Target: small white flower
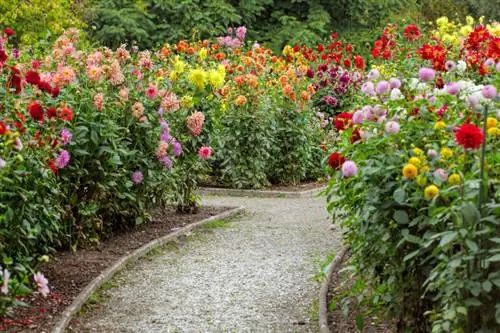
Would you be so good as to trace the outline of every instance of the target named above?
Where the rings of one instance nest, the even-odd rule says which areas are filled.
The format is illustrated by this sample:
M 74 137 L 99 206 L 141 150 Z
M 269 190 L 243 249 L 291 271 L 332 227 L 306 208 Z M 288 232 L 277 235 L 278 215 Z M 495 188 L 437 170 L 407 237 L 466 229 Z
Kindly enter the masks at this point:
M 408 85 L 411 90 L 412 90 L 416 89 L 418 84 L 419 84 L 420 81 L 416 78 L 411 78 Z
M 1 158 L 0 159 L 0 169 L 4 168 L 6 165 L 6 161 Z
M 403 94 L 402 94 L 400 90 L 401 89 L 395 88 L 391 90 L 390 97 L 391 100 L 399 100 L 404 98 Z
M 457 69 L 460 73 L 464 73 L 466 70 L 467 69 L 467 65 L 465 61 L 461 60 L 459 60 L 457 64 Z
M 4 295 L 6 295 L 10 292 L 9 291 L 8 285 L 10 281 L 10 277 L 11 273 L 6 269 L 3 270 L 3 274 L 0 266 L 0 276 L 4 277 L 3 278 L 3 284 L 0 290 Z

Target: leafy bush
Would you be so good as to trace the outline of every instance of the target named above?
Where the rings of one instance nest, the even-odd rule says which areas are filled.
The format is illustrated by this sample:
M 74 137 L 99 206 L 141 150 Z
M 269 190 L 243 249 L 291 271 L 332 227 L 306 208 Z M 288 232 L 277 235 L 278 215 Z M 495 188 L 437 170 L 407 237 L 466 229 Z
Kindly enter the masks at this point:
M 21 42 L 27 45 L 32 45 L 47 39 L 54 40 L 58 36 L 66 29 L 73 27 L 79 28 L 84 26 L 80 13 L 81 8 L 79 4 L 71 0 L 34 0 L 29 2 L 20 0 L 13 0 L 11 1 L 3 1 L 0 5 L 0 27 L 8 27 L 12 29 L 16 32 L 15 41 Z

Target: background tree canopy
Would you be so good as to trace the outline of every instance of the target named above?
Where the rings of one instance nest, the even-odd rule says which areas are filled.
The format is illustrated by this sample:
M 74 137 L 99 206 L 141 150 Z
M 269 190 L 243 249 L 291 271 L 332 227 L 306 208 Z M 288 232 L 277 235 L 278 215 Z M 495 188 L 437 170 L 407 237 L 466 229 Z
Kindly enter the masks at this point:
M 228 26 L 246 25 L 248 32 L 248 39 L 257 40 L 278 52 L 285 44 L 303 43 L 315 43 L 328 36 L 330 32 L 336 31 L 347 36 L 360 44 L 370 44 L 376 36 L 373 35 L 383 23 L 390 21 L 399 22 L 404 19 L 408 21 L 425 22 L 433 20 L 442 15 L 463 17 L 470 15 L 477 17 L 484 15 L 491 20 L 498 20 L 500 16 L 500 7 L 495 5 L 495 1 L 483 0 L 294 0 L 287 1 L 275 0 L 68 0 L 61 1 L 47 0 L 33 0 L 28 5 L 25 0 L 4 1 L 0 6 L 0 26 L 9 26 L 16 30 L 24 43 L 49 38 L 48 32 L 57 35 L 62 29 L 74 26 L 81 27 L 86 26 L 90 36 L 100 43 L 112 47 L 116 47 L 123 43 L 135 44 L 142 48 L 147 48 L 167 42 L 173 42 L 181 39 L 206 38 L 222 35 Z

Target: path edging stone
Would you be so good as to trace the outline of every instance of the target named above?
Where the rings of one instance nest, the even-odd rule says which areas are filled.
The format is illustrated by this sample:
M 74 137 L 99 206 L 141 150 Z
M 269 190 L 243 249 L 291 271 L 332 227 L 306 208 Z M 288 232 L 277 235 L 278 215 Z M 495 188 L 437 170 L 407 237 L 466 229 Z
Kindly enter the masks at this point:
M 330 330 L 328 323 L 328 291 L 331 278 L 333 274 L 338 268 L 342 262 L 349 248 L 345 246 L 334 258 L 330 264 L 326 273 L 325 278 L 322 282 L 319 295 L 319 321 L 320 333 L 335 333 Z
M 156 248 L 160 247 L 182 235 L 205 224 L 215 220 L 234 217 L 246 209 L 242 206 L 237 207 L 194 223 L 188 225 L 171 233 L 156 239 L 148 243 L 117 260 L 114 264 L 102 272 L 87 285 L 64 311 L 60 316 L 56 324 L 52 329 L 52 333 L 63 333 L 76 313 L 80 310 L 92 293 L 96 292 L 103 284 L 110 280 L 113 276 L 127 265 L 134 262 L 143 257 Z
M 316 188 L 312 189 L 303 191 L 285 191 L 263 190 L 235 189 L 225 188 L 203 187 L 199 188 L 198 193 L 202 195 L 228 196 L 247 197 L 272 198 L 300 198 L 313 197 L 318 194 L 325 190 L 326 185 Z

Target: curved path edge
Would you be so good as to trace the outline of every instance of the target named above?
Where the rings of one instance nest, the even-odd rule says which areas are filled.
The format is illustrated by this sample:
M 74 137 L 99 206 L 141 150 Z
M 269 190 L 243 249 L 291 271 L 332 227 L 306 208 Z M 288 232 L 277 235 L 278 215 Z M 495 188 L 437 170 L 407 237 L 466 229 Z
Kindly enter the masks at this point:
M 231 218 L 239 214 L 246 208 L 240 206 L 229 210 L 194 223 L 188 225 L 171 233 L 156 239 L 148 243 L 119 259 L 111 266 L 102 272 L 87 285 L 64 311 L 60 316 L 56 324 L 52 329 L 52 333 L 63 333 L 76 313 L 80 310 L 92 293 L 98 290 L 104 283 L 108 281 L 118 272 L 124 268 L 127 264 L 132 263 L 143 257 L 156 248 L 160 247 L 182 235 L 207 223 L 218 219 Z
M 319 194 L 325 190 L 326 186 L 320 186 L 320 187 L 308 190 L 302 191 L 285 191 L 263 190 L 236 189 L 224 188 L 203 187 L 199 188 L 198 193 L 202 195 L 229 196 L 247 197 L 268 198 L 273 198 L 277 197 L 286 198 L 300 198 L 313 197 Z
M 329 329 L 328 320 L 328 291 L 331 278 L 333 274 L 338 268 L 342 262 L 349 248 L 345 246 L 334 258 L 331 263 L 330 263 L 324 279 L 321 285 L 319 296 L 319 321 L 320 333 L 334 333 Z

